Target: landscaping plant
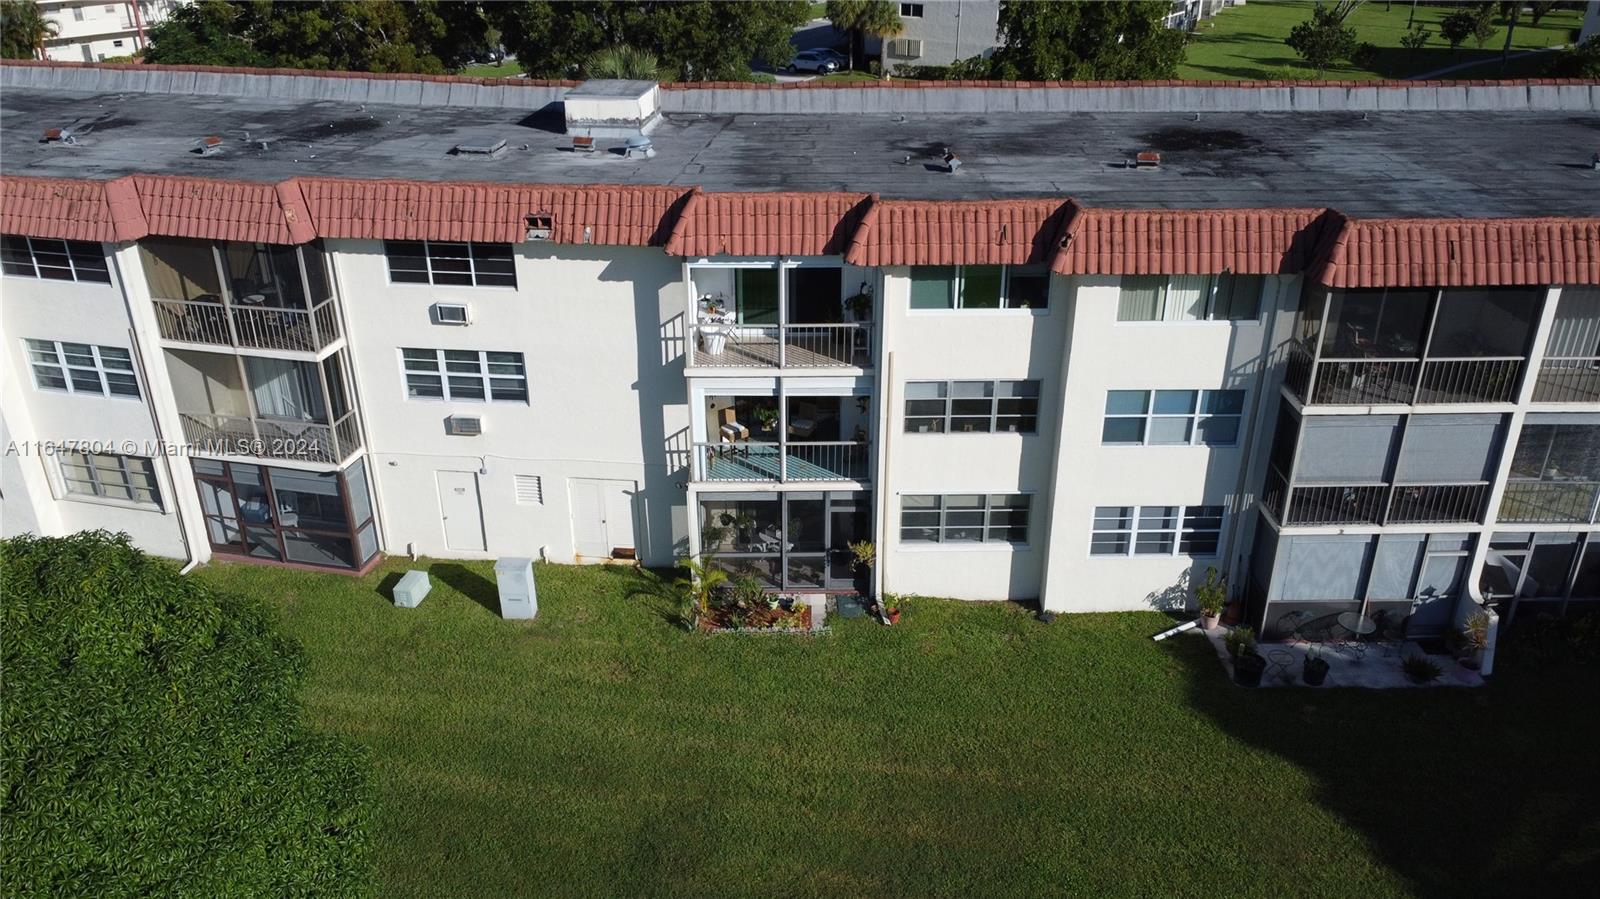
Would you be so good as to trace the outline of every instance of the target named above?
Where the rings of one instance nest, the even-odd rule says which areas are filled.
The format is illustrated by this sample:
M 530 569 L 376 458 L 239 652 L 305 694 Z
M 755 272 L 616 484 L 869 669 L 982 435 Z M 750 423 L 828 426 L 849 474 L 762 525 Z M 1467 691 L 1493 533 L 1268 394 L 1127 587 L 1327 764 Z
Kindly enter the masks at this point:
M 1208 566 L 1204 583 L 1196 587 L 1194 591 L 1204 627 L 1208 629 L 1216 627 L 1223 609 L 1227 601 L 1226 575 L 1222 574 L 1215 566 Z
M 1257 645 L 1256 635 L 1252 628 L 1245 626 L 1232 628 L 1225 637 L 1225 645 L 1231 657 L 1236 659 L 1246 652 L 1254 652 Z
M 1417 654 L 1412 654 L 1404 657 L 1402 661 L 1402 670 L 1408 678 L 1415 683 L 1422 684 L 1430 683 L 1440 677 L 1444 671 L 1439 665 L 1423 655 Z
M 19 537 L 0 543 L 0 632 L 3 636 L 3 687 L 0 691 L 0 808 L 5 815 L 0 894 L 20 896 L 330 896 L 368 893 L 371 805 L 366 754 L 345 740 L 308 729 L 299 696 L 305 661 L 299 645 L 279 631 L 278 615 L 260 602 L 222 591 L 132 547 L 127 536 L 86 531 L 67 538 Z

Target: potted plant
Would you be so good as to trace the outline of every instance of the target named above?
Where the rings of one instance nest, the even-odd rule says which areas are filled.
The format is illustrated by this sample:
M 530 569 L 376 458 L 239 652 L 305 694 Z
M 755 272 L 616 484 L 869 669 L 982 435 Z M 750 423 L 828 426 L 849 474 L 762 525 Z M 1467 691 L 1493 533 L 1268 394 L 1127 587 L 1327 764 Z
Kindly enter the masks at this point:
M 1458 661 L 1462 666 L 1471 670 L 1477 670 L 1481 667 L 1483 655 L 1487 645 L 1489 622 L 1489 617 L 1486 612 L 1480 611 L 1469 616 L 1457 634 Z
M 904 599 L 901 595 L 893 593 L 885 593 L 882 599 L 884 607 L 884 617 L 888 624 L 893 625 L 898 624 L 904 608 Z
M 1266 660 L 1256 650 L 1256 639 L 1253 629 L 1246 627 L 1236 627 L 1230 631 L 1225 639 L 1226 646 L 1233 657 L 1234 681 L 1241 686 L 1254 687 L 1259 686 L 1266 667 Z
M 1194 591 L 1200 613 L 1202 627 L 1208 631 L 1218 626 L 1220 617 L 1227 600 L 1226 576 L 1221 574 L 1215 566 L 1208 566 L 1204 583 L 1196 587 Z
M 1234 627 L 1229 630 L 1224 638 L 1224 643 L 1230 657 L 1236 659 L 1244 652 L 1254 650 L 1257 644 L 1257 640 L 1253 629 L 1249 627 Z
M 1427 684 L 1439 678 L 1443 672 L 1439 665 L 1421 654 L 1412 654 L 1404 657 L 1402 661 L 1402 669 L 1408 679 L 1417 684 Z
M 872 541 L 862 540 L 849 543 L 848 547 L 854 558 L 854 587 L 857 593 L 864 597 L 870 595 L 872 586 L 872 569 L 875 564 L 875 545 Z
M 862 291 L 844 300 L 845 307 L 852 315 L 856 322 L 867 322 L 871 321 L 873 309 L 873 295 L 868 291 Z
M 762 432 L 770 432 L 775 429 L 779 418 L 779 412 L 775 407 L 761 406 L 754 409 L 754 415 Z
M 1323 658 L 1318 648 L 1313 645 L 1308 648 L 1302 667 L 1302 678 L 1307 685 L 1314 686 L 1320 686 L 1325 682 L 1330 666 L 1327 660 Z

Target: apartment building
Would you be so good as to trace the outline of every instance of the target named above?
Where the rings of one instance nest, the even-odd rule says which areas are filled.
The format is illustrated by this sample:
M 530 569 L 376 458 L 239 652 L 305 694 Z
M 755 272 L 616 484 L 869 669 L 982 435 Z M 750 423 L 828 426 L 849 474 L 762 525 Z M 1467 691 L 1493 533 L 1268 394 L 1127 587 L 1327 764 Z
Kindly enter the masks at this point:
M 42 49 L 44 58 L 52 60 L 94 62 L 131 55 L 148 45 L 147 31 L 160 23 L 189 0 L 120 0 L 108 3 L 77 0 L 40 0 L 39 6 L 44 18 L 55 25 L 55 33 L 45 41 Z
M 691 554 L 782 591 L 883 590 L 979 600 L 1035 600 L 1056 612 L 1185 607 L 1209 567 L 1227 574 L 1251 621 L 1271 639 L 1353 610 L 1418 637 L 1437 635 L 1476 609 L 1565 608 L 1600 598 L 1600 467 L 1600 174 L 1582 163 L 1600 86 L 1568 83 L 1456 87 L 1303 85 L 1291 88 L 745 89 L 594 84 L 564 109 L 568 85 L 399 76 L 295 76 L 38 65 L 3 66 L 0 197 L 3 533 L 120 529 L 162 555 L 364 571 L 383 554 L 665 564 Z M 849 543 L 876 542 L 875 583 L 858 584 Z M 775 151 L 789 132 L 810 134 L 810 152 Z M 1023 128 L 1071 136 L 1073 140 L 1018 140 Z
M 1000 0 L 927 0 L 923 2 L 899 3 L 900 33 L 881 41 L 881 63 L 885 72 L 892 75 L 897 65 L 944 66 L 976 56 L 989 56 L 1000 44 L 998 29 Z

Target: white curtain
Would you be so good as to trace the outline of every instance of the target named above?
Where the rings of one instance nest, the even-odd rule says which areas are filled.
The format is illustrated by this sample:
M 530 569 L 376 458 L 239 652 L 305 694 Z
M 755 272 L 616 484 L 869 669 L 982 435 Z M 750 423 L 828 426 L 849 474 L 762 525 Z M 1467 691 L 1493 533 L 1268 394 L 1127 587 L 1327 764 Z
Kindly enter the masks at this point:
M 1206 275 L 1173 275 L 1169 277 L 1164 319 L 1171 321 L 1196 321 L 1205 319 L 1212 279 Z
M 319 421 L 325 418 L 320 386 L 315 367 L 309 363 L 286 360 L 249 357 L 245 362 L 258 414 L 263 417 L 305 421 Z

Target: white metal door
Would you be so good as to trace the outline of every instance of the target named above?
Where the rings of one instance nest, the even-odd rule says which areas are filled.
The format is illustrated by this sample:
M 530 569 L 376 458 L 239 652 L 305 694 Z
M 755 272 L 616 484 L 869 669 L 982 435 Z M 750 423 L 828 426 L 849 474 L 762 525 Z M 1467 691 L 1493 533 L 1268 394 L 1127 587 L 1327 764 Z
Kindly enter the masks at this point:
M 439 471 L 437 475 L 440 509 L 447 547 L 453 550 L 482 551 L 486 549 L 477 474 L 471 472 Z
M 582 560 L 610 559 L 615 549 L 634 547 L 633 494 L 636 488 L 633 481 L 571 479 L 568 484 L 571 503 L 575 554 Z

